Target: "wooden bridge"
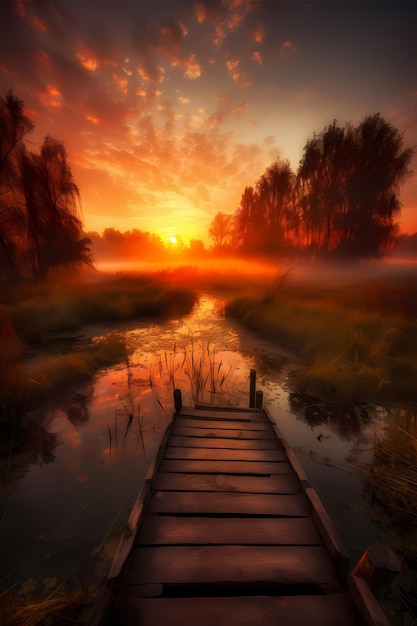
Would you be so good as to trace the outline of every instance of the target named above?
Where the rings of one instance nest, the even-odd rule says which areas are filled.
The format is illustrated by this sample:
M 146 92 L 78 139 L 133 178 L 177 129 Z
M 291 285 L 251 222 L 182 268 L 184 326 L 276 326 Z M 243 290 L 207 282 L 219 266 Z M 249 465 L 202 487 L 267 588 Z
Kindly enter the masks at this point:
M 350 575 L 349 589 L 346 584 L 349 557 L 316 493 L 308 484 L 307 479 L 293 452 L 286 444 L 268 412 L 260 408 L 240 409 L 220 409 L 212 407 L 182 407 L 178 394 L 176 400 L 177 409 L 133 509 L 109 573 L 108 586 L 112 591 L 109 623 L 148 626 L 245 626 L 296 626 L 306 623 L 310 626 L 382 625 L 387 623 L 366 582 Z

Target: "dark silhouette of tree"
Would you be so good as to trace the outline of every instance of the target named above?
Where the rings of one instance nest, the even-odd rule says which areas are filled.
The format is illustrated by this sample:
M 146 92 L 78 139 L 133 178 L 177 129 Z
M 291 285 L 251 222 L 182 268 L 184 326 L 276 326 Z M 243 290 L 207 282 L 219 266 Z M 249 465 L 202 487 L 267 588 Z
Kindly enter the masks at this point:
M 198 239 L 190 239 L 187 254 L 191 259 L 199 259 L 204 257 L 208 254 L 205 248 L 204 242 Z
M 352 166 L 346 181 L 346 192 L 347 210 L 342 223 L 343 230 L 341 239 L 336 251 L 347 256 L 368 256 L 379 257 L 391 250 L 398 233 L 394 218 L 400 214 L 401 205 L 399 198 L 400 187 L 406 176 L 413 153 L 412 149 L 403 149 L 403 136 L 378 114 L 366 118 L 354 132 L 352 152 L 351 154 Z
M 294 194 L 295 176 L 291 169 L 288 161 L 276 160 L 258 180 L 255 189 L 251 186 L 246 187 L 242 195 L 240 204 L 235 214 L 236 240 L 243 249 L 250 252 L 267 253 L 281 251 L 287 240 L 291 229 L 296 227 L 294 216 Z
M 296 177 L 292 172 L 288 161 L 279 160 L 272 164 L 258 180 L 255 188 L 246 186 L 235 214 L 236 241 L 243 251 L 283 254 L 297 253 L 318 258 L 359 258 L 382 257 L 392 250 L 398 235 L 398 227 L 394 220 L 400 212 L 399 191 L 406 176 L 413 153 L 412 149 L 403 147 L 403 136 L 377 113 L 367 117 L 357 128 L 348 123 L 344 128 L 338 126 L 336 120 L 306 143 L 303 156 Z
M 16 278 L 19 276 L 19 270 L 17 257 L 18 253 L 19 235 L 24 225 L 24 210 L 17 189 L 17 180 L 18 176 L 17 159 L 18 150 L 23 143 L 24 137 L 33 130 L 34 126 L 30 119 L 24 115 L 23 101 L 14 96 L 13 91 L 9 90 L 5 98 L 0 98 L 0 275 Z
M 258 236 L 259 227 L 263 225 L 263 215 L 261 215 L 261 209 L 259 197 L 253 186 L 245 187 L 242 195 L 240 205 L 237 210 L 235 215 L 236 235 L 237 241 L 244 249 L 249 250 L 252 248 L 256 249 L 259 237 Z
M 14 96 L 11 89 L 5 98 L 0 100 L 0 276 L 4 278 L 31 278 L 37 280 L 46 278 L 50 269 L 55 267 L 79 265 L 83 263 L 90 263 L 89 242 L 82 234 L 82 222 L 80 216 L 80 201 L 78 188 L 74 182 L 65 147 L 59 140 L 46 136 L 39 155 L 30 152 L 24 142 L 25 135 L 33 129 L 33 124 L 24 114 L 23 102 Z
M 213 242 L 216 247 L 220 248 L 230 241 L 232 234 L 234 223 L 234 216 L 231 214 L 226 214 L 220 211 L 216 214 L 211 223 L 209 230 L 209 235 Z
M 26 207 L 28 254 L 32 277 L 36 280 L 46 279 L 51 268 L 78 265 L 90 262 L 88 239 L 82 237 L 82 223 L 79 217 L 79 191 L 74 181 L 64 145 L 56 139 L 47 135 L 42 146 L 40 155 L 35 155 L 23 149 L 20 150 L 20 183 Z
M 301 210 L 301 219 L 304 229 L 304 245 L 313 254 L 317 256 L 326 256 L 331 248 L 336 243 L 332 238 L 337 237 L 335 225 L 345 207 L 344 181 L 350 168 L 351 138 L 351 131 L 339 128 L 334 121 L 324 132 L 308 141 L 304 149 L 304 155 L 299 168 L 297 178 L 298 204 Z
M 399 189 L 408 171 L 413 151 L 409 149 L 403 150 L 403 138 L 396 129 L 377 114 L 367 117 L 356 129 L 349 125 L 345 128 L 338 127 L 335 122 L 320 134 L 307 142 L 298 173 L 299 200 L 305 232 L 305 245 L 318 256 L 333 256 L 354 258 L 367 257 L 381 257 L 392 248 L 399 230 L 393 219 L 400 213 Z
M 276 250 L 282 248 L 286 238 L 287 232 L 287 225 L 291 218 L 295 176 L 291 169 L 289 162 L 278 160 L 272 164 L 260 178 L 256 185 L 260 203 L 263 209 L 264 219 L 266 230 L 264 240 L 264 245 L 270 250 Z

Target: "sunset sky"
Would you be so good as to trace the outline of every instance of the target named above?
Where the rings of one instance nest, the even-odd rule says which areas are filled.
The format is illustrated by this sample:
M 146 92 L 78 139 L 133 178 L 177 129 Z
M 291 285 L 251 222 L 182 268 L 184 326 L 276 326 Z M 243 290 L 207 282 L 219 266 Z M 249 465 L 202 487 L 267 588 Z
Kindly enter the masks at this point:
M 123 231 L 134 228 L 157 233 L 166 241 L 175 235 L 208 241 L 207 230 L 217 211 L 235 212 L 245 185 L 252 185 L 277 157 L 288 158 L 296 171 L 306 140 L 336 119 L 339 125 L 360 123 L 366 115 L 378 112 L 404 134 L 405 147 L 417 146 L 417 3 L 406 0 L 146 0 L 2 0 L 0 14 L 0 94 L 4 97 L 11 86 L 37 127 L 27 143 L 35 152 L 47 133 L 62 139 L 67 148 L 76 182 L 81 190 L 85 229 L 101 231 L 110 225 Z M 411 165 L 416 174 L 403 188 L 401 226 L 404 232 L 417 231 L 417 157 Z

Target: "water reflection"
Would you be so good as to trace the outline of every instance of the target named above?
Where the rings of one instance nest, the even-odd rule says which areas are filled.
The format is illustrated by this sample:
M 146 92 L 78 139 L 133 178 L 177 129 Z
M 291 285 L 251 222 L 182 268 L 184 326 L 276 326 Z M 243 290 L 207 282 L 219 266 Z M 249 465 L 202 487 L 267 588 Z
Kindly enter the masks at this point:
M 61 581 L 72 573 L 90 580 L 97 564 L 97 555 L 104 556 L 108 538 L 119 536 L 172 413 L 174 387 L 183 389 L 183 403 L 206 402 L 247 406 L 249 370 L 254 367 L 258 373 L 258 387 L 264 391 L 267 405 L 288 442 L 298 451 L 299 459 L 339 529 L 354 561 L 377 535 L 377 526 L 368 518 L 369 502 L 355 464 L 371 460 L 369 441 L 376 425 L 384 426 L 384 415 L 355 413 L 347 417 L 313 405 L 290 389 L 285 381 L 292 366 L 291 358 L 276 346 L 255 336 L 222 316 L 223 300 L 204 296 L 189 316 L 159 323 L 152 320 L 93 326 L 84 329 L 80 341 L 95 340 L 113 332 L 122 335 L 128 348 L 128 361 L 102 372 L 92 384 L 78 389 L 62 400 L 61 406 L 44 415 L 49 430 L 36 435 L 36 452 L 29 462 L 26 475 L 20 478 L 19 487 L 8 499 L 1 523 L 2 538 L 0 559 L 2 566 L 0 593 L 10 586 L 34 579 L 35 590 L 41 591 L 43 579 L 54 577 Z

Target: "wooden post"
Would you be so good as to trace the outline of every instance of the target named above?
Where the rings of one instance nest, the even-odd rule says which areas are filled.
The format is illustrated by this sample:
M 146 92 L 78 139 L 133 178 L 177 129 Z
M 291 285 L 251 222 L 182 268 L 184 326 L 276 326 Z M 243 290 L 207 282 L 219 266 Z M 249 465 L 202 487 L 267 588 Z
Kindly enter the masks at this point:
M 182 399 L 181 390 L 179 389 L 175 389 L 174 392 L 174 402 L 176 413 L 179 413 L 182 407 Z
M 255 402 L 256 382 L 256 370 L 251 368 L 250 373 L 250 392 L 249 405 L 250 409 L 255 407 Z
M 365 552 L 353 570 L 351 575 L 359 577 L 365 580 L 376 597 L 388 590 L 389 586 L 401 571 L 401 562 L 391 549 L 382 543 L 374 543 Z
M 263 405 L 263 391 L 259 390 L 256 391 L 255 401 L 255 405 L 257 409 L 262 409 Z

